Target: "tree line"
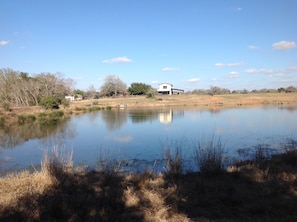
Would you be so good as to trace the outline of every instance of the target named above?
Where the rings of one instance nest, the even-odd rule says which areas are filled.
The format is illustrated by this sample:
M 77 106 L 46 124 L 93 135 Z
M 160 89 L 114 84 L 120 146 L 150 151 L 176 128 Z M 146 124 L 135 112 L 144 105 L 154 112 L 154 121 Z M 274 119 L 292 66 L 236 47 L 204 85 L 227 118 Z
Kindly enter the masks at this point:
M 47 73 L 43 73 L 37 74 L 32 77 L 30 77 L 28 73 L 15 71 L 11 69 L 5 68 L 7 69 L 0 69 L 0 102 L 3 108 L 7 109 L 11 106 L 36 106 L 46 102 L 46 101 L 51 99 L 55 101 L 57 104 L 61 103 L 65 96 L 66 95 L 72 93 L 73 80 L 69 79 L 64 79 L 61 74 L 57 73 L 55 74 Z
M 106 77 L 98 92 L 92 84 L 87 91 L 85 91 L 78 89 L 73 89 L 74 85 L 74 81 L 71 79 L 66 79 L 59 73 L 51 74 L 53 73 L 42 73 L 31 76 L 25 72 L 19 72 L 8 68 L 0 69 L 0 104 L 3 108 L 8 109 L 12 106 L 22 107 L 23 106 L 34 106 L 41 105 L 47 108 L 58 108 L 60 104 L 67 103 L 65 100 L 65 95 L 80 95 L 88 99 L 92 99 L 104 96 L 109 96 L 142 95 L 146 95 L 152 98 L 157 91 L 157 90 L 150 86 L 144 83 L 134 82 L 127 89 L 127 85 L 117 76 L 111 75 Z M 235 90 L 231 91 L 228 89 L 215 86 L 212 86 L 208 89 L 197 89 L 187 92 L 188 94 L 211 95 L 229 94 L 233 93 L 237 94 L 258 93 L 276 92 L 280 93 L 285 92 L 297 92 L 297 87 L 291 86 L 285 88 L 253 90 L 249 91 L 245 89 L 241 90 Z

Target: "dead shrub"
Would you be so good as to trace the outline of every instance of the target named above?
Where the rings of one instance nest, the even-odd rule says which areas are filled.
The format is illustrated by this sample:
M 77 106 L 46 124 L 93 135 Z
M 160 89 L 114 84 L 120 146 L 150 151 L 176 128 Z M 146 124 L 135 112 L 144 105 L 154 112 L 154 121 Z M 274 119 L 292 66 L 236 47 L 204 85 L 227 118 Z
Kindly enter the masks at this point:
M 54 177 L 60 181 L 64 178 L 65 178 L 65 173 L 70 173 L 73 169 L 73 150 L 66 152 L 65 149 L 61 149 L 60 150 L 58 146 L 55 146 L 50 154 L 46 150 L 45 152 L 43 160 L 41 163 L 41 169 L 44 173 L 45 172 Z
M 216 175 L 221 173 L 224 169 L 225 165 L 225 155 L 224 146 L 220 138 L 219 137 L 216 141 L 214 135 L 209 141 L 204 144 L 202 144 L 198 142 L 194 155 L 197 164 L 199 169 L 202 174 L 212 175 Z

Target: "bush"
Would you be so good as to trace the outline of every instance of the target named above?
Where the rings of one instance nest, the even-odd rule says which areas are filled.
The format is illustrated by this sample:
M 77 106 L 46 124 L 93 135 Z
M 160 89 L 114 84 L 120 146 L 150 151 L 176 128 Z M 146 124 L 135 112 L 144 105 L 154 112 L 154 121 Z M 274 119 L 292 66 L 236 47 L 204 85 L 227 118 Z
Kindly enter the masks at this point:
M 36 116 L 31 114 L 29 115 L 19 115 L 18 118 L 18 124 L 23 125 L 23 124 L 32 123 L 36 120 Z
M 167 161 L 167 165 L 166 170 L 167 174 L 168 174 L 175 177 L 181 174 L 182 174 L 182 168 L 183 170 L 182 164 L 182 160 L 180 156 L 181 151 L 179 150 L 181 149 L 177 148 L 176 147 L 175 154 L 172 154 L 170 149 L 167 149 L 165 152 L 165 157 Z
M 5 101 L 2 105 L 3 109 L 6 111 L 10 111 L 10 104 L 6 102 Z
M 54 119 L 59 118 L 64 116 L 64 112 L 62 111 L 54 111 L 50 113 L 49 112 L 49 117 Z
M 65 180 L 65 173 L 70 172 L 73 170 L 73 149 L 68 152 L 67 152 L 63 149 L 59 149 L 59 148 L 55 146 L 51 154 L 48 154 L 48 151 L 45 152 L 43 160 L 41 164 L 42 171 L 48 173 L 59 181 L 61 181 Z
M 42 113 L 38 113 L 38 118 L 42 119 L 47 117 L 47 113 L 41 112 Z
M 65 109 L 66 108 L 69 107 L 70 103 L 69 100 L 65 99 L 62 99 L 61 103 Z
M 26 120 L 26 116 L 24 115 L 19 115 L 18 118 L 18 124 L 23 125 L 21 124 L 25 124 Z
M 93 101 L 93 105 L 98 105 L 99 104 L 97 100 L 95 101 Z
M 153 98 L 151 99 L 155 98 L 155 96 L 153 92 L 152 94 L 151 92 L 147 94 L 146 98 Z
M 218 138 L 216 142 L 214 136 L 212 139 L 203 145 L 202 146 L 199 142 L 198 144 L 194 156 L 199 169 L 202 174 L 212 175 L 216 175 L 221 173 L 224 169 L 225 161 L 225 154 L 224 150 L 223 145 L 220 138 Z
M 41 99 L 40 104 L 42 106 L 46 109 L 59 109 L 59 105 L 61 104 L 61 100 L 59 98 L 52 96 L 46 96 Z
M 27 123 L 31 123 L 35 122 L 36 118 L 36 116 L 32 114 L 28 114 L 30 115 L 27 115 Z

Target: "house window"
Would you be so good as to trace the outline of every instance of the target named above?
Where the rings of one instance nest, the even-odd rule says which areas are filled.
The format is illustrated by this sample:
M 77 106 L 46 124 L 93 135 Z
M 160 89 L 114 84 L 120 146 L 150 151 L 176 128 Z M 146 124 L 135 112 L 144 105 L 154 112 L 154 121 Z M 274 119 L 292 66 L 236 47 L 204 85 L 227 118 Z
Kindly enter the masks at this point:
M 167 86 L 163 86 L 163 89 L 167 89 Z

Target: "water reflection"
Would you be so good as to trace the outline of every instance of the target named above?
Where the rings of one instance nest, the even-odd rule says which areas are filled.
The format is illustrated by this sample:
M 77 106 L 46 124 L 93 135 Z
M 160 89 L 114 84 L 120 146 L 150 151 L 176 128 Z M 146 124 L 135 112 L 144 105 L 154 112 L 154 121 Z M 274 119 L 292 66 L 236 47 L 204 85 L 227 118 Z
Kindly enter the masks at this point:
M 171 123 L 173 120 L 173 113 L 172 109 L 167 110 L 165 112 L 165 110 L 159 113 L 159 119 L 161 123 L 166 124 Z
M 3 148 L 8 148 L 10 149 L 15 147 L 21 145 L 27 141 L 34 139 L 39 139 L 47 141 L 52 140 L 56 143 L 66 138 L 70 138 L 75 136 L 74 129 L 67 124 L 69 120 L 67 119 L 60 119 L 59 121 L 41 122 L 37 121 L 29 124 L 19 125 L 14 125 L 10 127 L 5 127 L 0 130 L 0 146 Z
M 106 125 L 109 130 L 114 131 L 120 128 L 124 125 L 128 118 L 127 115 L 127 110 L 123 109 L 113 109 L 115 110 L 110 110 L 102 111 L 102 119 L 105 123 Z
M 143 109 L 120 109 L 104 110 L 83 114 L 48 125 L 36 123 L 0 129 L 0 168 L 25 167 L 40 163 L 43 154 L 40 150 L 45 147 L 50 148 L 54 146 L 64 146 L 68 148 L 74 148 L 74 162 L 92 165 L 100 159 L 99 148 L 105 152 L 118 155 L 118 159 L 135 160 L 155 164 L 155 161 L 164 158 L 164 146 L 163 141 L 169 144 L 173 141 L 178 141 L 184 137 L 183 144 L 189 143 L 189 147 L 183 147 L 183 154 L 192 155 L 191 141 L 204 139 L 215 133 L 226 143 L 226 148 L 231 152 L 238 149 L 252 147 L 258 144 L 267 144 L 278 145 L 287 135 L 297 135 L 297 109 L 290 107 L 277 107 L 245 108 L 241 107 L 230 109 L 222 109 L 218 112 L 211 110 L 173 108 Z
M 158 118 L 158 110 L 149 109 L 145 110 L 141 109 L 136 109 L 138 110 L 129 110 L 129 117 L 130 117 L 132 122 L 134 123 L 138 123 L 151 122 Z

